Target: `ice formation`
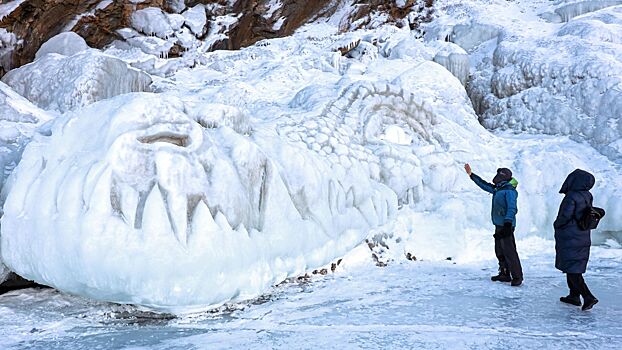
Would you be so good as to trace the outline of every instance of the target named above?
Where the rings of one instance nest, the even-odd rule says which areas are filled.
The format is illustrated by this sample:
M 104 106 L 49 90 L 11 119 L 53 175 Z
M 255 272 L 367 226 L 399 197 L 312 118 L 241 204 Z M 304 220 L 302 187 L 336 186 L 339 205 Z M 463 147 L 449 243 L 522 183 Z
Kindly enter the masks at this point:
M 39 109 L 18 94 L 5 84 L 0 81 L 0 189 L 8 176 L 19 162 L 24 148 L 42 124 L 52 119 L 55 116 Z M 0 260 L 0 284 L 8 274 L 8 271 Z
M 125 62 L 114 57 L 103 54 L 96 50 L 90 49 L 68 56 L 53 53 L 44 55 L 34 62 L 8 72 L 1 80 L 10 86 L 17 92 L 41 108 L 63 112 L 124 93 L 148 90 L 152 79 L 148 74 L 132 68 Z
M 555 9 L 555 13 L 559 15 L 560 21 L 567 22 L 576 17 L 608 7 L 622 4 L 622 1 L 618 0 L 591 0 L 587 1 L 581 0 L 580 1 L 572 0 Z
M 66 56 L 70 56 L 85 50 L 89 48 L 85 40 L 77 34 L 73 32 L 63 32 L 53 37 L 44 43 L 35 55 L 35 60 L 47 54 L 54 53 Z
M 114 92 L 84 101 L 59 88 L 56 81 L 69 75 L 65 65 L 88 67 L 110 57 L 90 49 L 67 57 L 49 53 L 6 79 L 19 91 L 44 108 L 66 111 L 44 134 L 35 136 L 2 191 L 1 256 L 8 267 L 23 276 L 70 293 L 113 302 L 138 304 L 178 313 L 256 296 L 272 285 L 337 259 L 362 242 L 371 233 L 391 237 L 391 252 L 398 255 L 414 248 L 426 247 L 421 256 L 434 259 L 456 256 L 468 261 L 469 249 L 490 237 L 489 198 L 474 187 L 461 166 L 469 161 L 480 176 L 492 175 L 498 166 L 510 167 L 519 181 L 518 239 L 532 234 L 552 238 L 551 223 L 560 202 L 559 186 L 567 174 L 579 166 L 596 175 L 595 202 L 609 213 L 593 237 L 622 237 L 622 179 L 615 151 L 620 138 L 619 105 L 619 44 L 615 34 L 620 9 L 613 7 L 560 24 L 544 23 L 536 14 L 539 38 L 510 27 L 513 22 L 504 17 L 453 16 L 454 22 L 441 18 L 426 29 L 427 42 L 418 41 L 411 31 L 390 26 L 340 35 L 331 24 L 319 23 L 305 27 L 289 38 L 265 40 L 241 51 L 198 52 L 192 69 L 187 62 L 173 59 L 163 62 L 158 51 L 117 46 L 106 51 L 136 66 L 167 73 L 152 83 L 153 92 L 135 93 L 103 80 L 103 87 L 114 85 Z M 156 34 L 154 48 L 169 41 L 169 28 L 146 27 L 168 23 L 175 36 L 181 35 L 180 16 L 145 12 L 132 25 Z M 481 124 L 464 87 L 465 81 L 484 126 L 534 132 L 520 135 L 490 133 Z M 126 87 L 147 84 L 121 60 L 124 67 L 113 71 L 128 79 Z M 131 28 L 119 32 L 127 38 L 149 39 Z M 470 10 L 471 3 L 446 7 L 451 11 Z M 596 123 L 606 123 L 611 129 L 583 129 Z M 598 35 L 599 40 L 592 43 L 576 35 Z M 599 152 L 566 136 L 589 141 Z M 23 81 L 39 89 L 26 94 Z M 571 54 L 555 51 L 560 47 L 572 49 Z M 502 0 L 493 6 L 513 6 Z
M 468 8 L 474 4 L 464 5 L 472 14 L 472 18 L 465 22 L 440 21 L 431 26 L 428 34 L 429 40 L 444 36 L 469 51 L 476 73 L 468 84 L 469 94 L 484 126 L 491 129 L 511 129 L 516 131 L 570 136 L 574 139 L 587 141 L 602 153 L 614 160 L 622 159 L 622 119 L 618 118 L 622 110 L 622 44 L 619 33 L 622 28 L 622 6 L 612 6 L 615 2 L 600 1 L 590 4 L 579 2 L 558 4 L 557 9 L 571 7 L 580 12 L 605 8 L 577 17 L 573 16 L 567 23 L 527 25 L 514 27 L 503 24 L 505 14 L 500 8 L 496 23 L 480 23 L 488 20 L 472 13 L 477 13 L 476 9 Z

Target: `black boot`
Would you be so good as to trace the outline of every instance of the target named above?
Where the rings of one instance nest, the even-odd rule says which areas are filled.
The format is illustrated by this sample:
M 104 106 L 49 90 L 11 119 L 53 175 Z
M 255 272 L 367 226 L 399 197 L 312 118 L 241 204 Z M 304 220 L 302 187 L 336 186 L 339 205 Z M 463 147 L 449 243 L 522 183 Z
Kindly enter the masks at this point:
M 505 282 L 509 282 L 512 280 L 509 273 L 508 269 L 504 268 L 500 268 L 499 271 L 498 275 L 494 276 L 491 277 L 491 280 L 494 281 Z
M 581 306 L 580 296 L 576 296 L 568 295 L 569 296 L 561 297 L 560 296 L 560 301 L 565 303 L 577 306 Z
M 598 303 L 598 299 L 595 298 L 595 297 L 592 297 L 588 298 L 584 298 L 584 303 L 582 307 L 582 311 L 583 309 L 584 311 L 592 309 L 593 306 L 597 303 Z
M 523 279 L 521 278 L 512 278 L 511 281 L 511 286 L 515 286 L 516 287 L 521 285 L 523 281 Z

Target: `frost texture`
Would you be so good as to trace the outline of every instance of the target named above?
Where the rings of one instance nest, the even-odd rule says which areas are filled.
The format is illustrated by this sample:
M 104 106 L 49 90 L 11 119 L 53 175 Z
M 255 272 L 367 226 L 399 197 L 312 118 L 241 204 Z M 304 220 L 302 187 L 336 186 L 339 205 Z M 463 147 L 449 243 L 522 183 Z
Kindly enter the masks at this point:
M 151 7 L 135 11 L 131 17 L 131 24 L 133 28 L 147 35 L 154 35 L 162 39 L 166 39 L 171 36 L 174 32 L 173 28 L 168 17 L 160 8 Z
M 85 40 L 77 34 L 73 32 L 63 32 L 53 37 L 44 43 L 35 55 L 35 60 L 49 53 L 55 53 L 66 56 L 70 56 L 89 48 Z
M 555 9 L 555 13 L 560 16 L 561 21 L 567 22 L 574 18 L 584 14 L 592 12 L 608 7 L 622 4 L 622 1 L 618 0 L 591 0 L 589 1 L 566 1 L 571 3 L 569 3 L 559 7 Z
M 622 43 L 619 34 L 622 28 L 622 5 L 596 12 L 571 20 L 553 33 L 532 43 L 520 39 L 502 40 L 496 48 L 487 73 L 479 74 L 471 85 L 471 95 L 486 127 L 493 129 L 507 129 L 556 135 L 567 135 L 579 140 L 585 140 L 611 159 L 619 161 L 622 157 L 622 78 Z
M 41 108 L 63 112 L 124 93 L 148 90 L 152 79 L 146 74 L 130 67 L 124 62 L 116 58 L 102 54 L 96 50 L 87 50 L 71 56 L 64 56 L 57 54 L 48 54 L 29 64 L 10 71 L 1 80 L 20 94 Z
M 0 189 L 4 184 L 6 178 L 13 170 L 20 161 L 24 148 L 33 136 L 39 126 L 53 118 L 53 116 L 37 108 L 28 101 L 19 95 L 4 83 L 0 82 Z M 0 258 L 0 283 L 7 277 L 9 270 L 5 267 Z

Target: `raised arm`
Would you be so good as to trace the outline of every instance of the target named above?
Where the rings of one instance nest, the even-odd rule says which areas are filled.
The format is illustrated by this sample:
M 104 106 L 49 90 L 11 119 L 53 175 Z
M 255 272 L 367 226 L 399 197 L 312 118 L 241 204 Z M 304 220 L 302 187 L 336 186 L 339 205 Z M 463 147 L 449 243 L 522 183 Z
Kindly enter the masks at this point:
M 471 168 L 469 164 L 468 163 L 464 165 L 464 167 L 466 172 L 469 176 L 479 187 L 485 191 L 490 193 L 494 193 L 494 185 L 485 181 L 480 177 L 473 173 Z

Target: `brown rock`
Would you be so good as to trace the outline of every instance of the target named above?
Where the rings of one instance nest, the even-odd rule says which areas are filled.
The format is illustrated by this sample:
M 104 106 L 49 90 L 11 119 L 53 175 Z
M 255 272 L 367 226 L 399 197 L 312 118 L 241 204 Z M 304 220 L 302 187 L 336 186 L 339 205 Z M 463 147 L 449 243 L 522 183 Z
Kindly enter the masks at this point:
M 0 20 L 0 27 L 15 34 L 24 43 L 13 51 L 10 63 L 5 63 L 0 72 L 9 70 L 32 61 L 41 44 L 62 31 L 71 30 L 82 36 L 91 47 L 102 48 L 116 39 L 122 39 L 115 33 L 118 29 L 129 27 L 131 14 L 135 11 L 148 7 L 158 7 L 168 12 L 178 12 L 180 8 L 173 8 L 171 0 L 148 0 L 135 4 L 128 1 L 114 0 L 104 8 L 97 8 L 101 1 L 95 0 L 25 0 L 11 13 Z M 339 4 L 339 1 L 327 0 L 304 1 L 298 0 L 282 0 L 280 8 L 276 9 L 271 15 L 267 17 L 269 0 L 238 0 L 232 3 L 227 0 L 185 0 L 185 6 L 190 7 L 200 4 L 211 5 L 208 14 L 208 26 L 215 23 L 216 18 L 225 14 L 240 15 L 238 22 L 228 28 L 223 29 L 228 37 L 215 43 L 210 49 L 237 49 L 251 45 L 260 40 L 290 35 L 301 26 L 320 17 L 333 15 Z M 414 10 L 422 13 L 415 21 L 425 21 L 430 19 L 433 0 L 408 0 L 405 6 L 399 8 L 394 1 L 378 0 L 358 0 L 356 4 L 357 8 L 352 16 L 343 20 L 342 31 L 353 29 L 350 24 L 358 20 L 356 28 L 366 26 L 370 21 L 372 12 L 387 12 L 393 20 L 399 22 Z M 409 23 L 412 29 L 418 27 L 418 23 Z M 174 51 L 172 56 L 184 53 Z M 283 18 L 280 26 L 274 26 Z

